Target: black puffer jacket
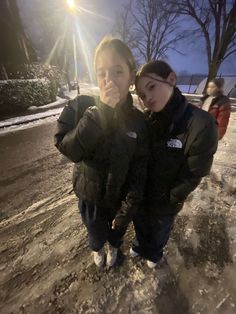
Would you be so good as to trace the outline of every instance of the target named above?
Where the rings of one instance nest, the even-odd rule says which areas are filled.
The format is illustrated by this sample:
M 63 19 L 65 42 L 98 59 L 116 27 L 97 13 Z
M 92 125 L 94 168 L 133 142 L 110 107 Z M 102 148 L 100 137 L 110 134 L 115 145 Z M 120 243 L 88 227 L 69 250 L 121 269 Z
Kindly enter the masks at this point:
M 213 161 L 213 156 L 217 149 L 218 135 L 217 130 L 217 126 L 213 118 L 206 112 L 188 103 L 180 91 L 176 88 L 172 97 L 162 112 L 156 113 L 146 112 L 149 123 L 151 140 L 151 157 L 148 174 L 148 180 L 145 194 L 144 207 L 148 209 L 155 214 L 157 213 L 161 215 L 170 214 L 176 214 L 182 207 L 184 201 L 187 197 L 197 186 L 200 182 L 202 177 L 206 176 L 209 172 Z
M 146 178 L 148 150 L 147 133 L 147 127 L 143 113 L 142 113 L 133 106 L 132 96 L 129 93 L 126 103 L 114 109 L 102 103 L 99 98 L 87 96 L 79 96 L 65 107 L 58 120 L 57 129 L 55 136 L 55 145 L 61 153 L 75 163 L 73 174 L 73 188 L 76 195 L 80 198 L 108 208 L 119 209 L 116 216 L 116 224 L 121 227 L 126 227 L 131 220 L 139 205 L 142 200 Z

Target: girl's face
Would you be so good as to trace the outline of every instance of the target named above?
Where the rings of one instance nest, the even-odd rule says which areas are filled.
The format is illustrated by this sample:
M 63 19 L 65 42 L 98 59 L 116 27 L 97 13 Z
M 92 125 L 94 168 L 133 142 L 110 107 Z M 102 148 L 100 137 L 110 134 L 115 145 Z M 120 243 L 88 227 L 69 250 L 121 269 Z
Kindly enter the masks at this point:
M 148 74 L 138 79 L 137 88 L 138 94 L 141 99 L 146 107 L 153 112 L 158 112 L 162 111 L 168 102 L 173 93 L 173 89 L 176 83 L 176 76 L 174 72 L 171 72 L 167 78 L 168 79 L 163 79 L 163 78 L 153 73 Z
M 129 90 L 130 85 L 134 83 L 134 73 L 131 72 L 126 62 L 123 57 L 112 48 L 107 48 L 100 52 L 97 58 L 96 67 L 96 73 L 98 86 L 100 90 L 103 90 L 107 83 L 111 81 L 118 87 L 120 95 L 120 101 L 121 103 L 125 101 L 127 97 Z
M 207 88 L 207 94 L 210 96 L 215 96 L 219 93 L 220 89 L 217 87 L 218 86 L 213 83 L 215 82 L 209 82 Z

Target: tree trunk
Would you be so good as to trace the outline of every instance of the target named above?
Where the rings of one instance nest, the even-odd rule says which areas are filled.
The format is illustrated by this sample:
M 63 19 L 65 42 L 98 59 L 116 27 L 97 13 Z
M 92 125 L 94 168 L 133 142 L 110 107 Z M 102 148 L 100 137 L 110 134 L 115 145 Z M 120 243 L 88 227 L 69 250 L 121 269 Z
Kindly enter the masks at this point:
M 7 1 L 5 0 L 0 0 L 0 41 L 1 45 L 0 54 L 0 62 L 1 68 L 5 67 L 4 68 L 6 72 L 13 73 L 17 70 L 19 65 L 37 60 L 36 54 L 34 49 L 30 41 L 27 37 L 24 31 L 19 12 L 16 0 Z

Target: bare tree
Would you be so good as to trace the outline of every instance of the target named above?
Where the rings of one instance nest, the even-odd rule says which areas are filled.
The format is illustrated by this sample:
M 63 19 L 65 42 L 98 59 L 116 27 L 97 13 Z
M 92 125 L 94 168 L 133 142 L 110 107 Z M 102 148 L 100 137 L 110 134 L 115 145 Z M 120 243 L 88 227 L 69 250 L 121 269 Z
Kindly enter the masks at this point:
M 123 10 L 118 17 L 116 21 L 116 33 L 132 48 L 136 50 L 138 56 L 147 61 L 153 60 L 159 58 L 165 57 L 168 50 L 175 50 L 179 52 L 176 47 L 177 42 L 186 35 L 182 32 L 178 32 L 178 14 L 165 10 L 163 10 L 162 5 L 163 2 L 158 0 L 131 0 L 128 5 L 124 6 Z
M 178 0 L 174 1 L 169 1 L 169 5 L 171 5 L 171 11 L 177 14 L 184 15 L 191 18 L 198 26 L 198 30 L 203 37 L 205 42 L 208 64 L 208 79 L 206 84 L 217 75 L 220 66 L 229 56 L 236 55 L 236 0 L 229 1 L 229 0 Z
M 131 6 L 131 2 L 126 5 L 123 6 L 123 10 L 116 15 L 116 19 L 114 28 L 114 32 L 119 36 L 121 40 L 125 42 L 131 49 L 137 47 L 137 40 L 138 36 L 137 35 L 133 30 L 133 20 L 131 16 L 130 15 Z

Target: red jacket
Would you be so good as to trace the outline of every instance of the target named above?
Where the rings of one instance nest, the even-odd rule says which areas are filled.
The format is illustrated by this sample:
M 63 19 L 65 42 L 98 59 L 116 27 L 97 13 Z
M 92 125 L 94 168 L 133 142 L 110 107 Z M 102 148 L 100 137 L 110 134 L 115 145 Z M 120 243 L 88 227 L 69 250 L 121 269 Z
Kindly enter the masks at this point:
M 219 140 L 223 138 L 223 137 L 226 132 L 230 116 L 231 111 L 231 107 L 229 98 L 227 96 L 220 94 L 222 95 L 220 95 L 213 99 L 208 111 L 216 120 L 218 125 L 218 132 Z M 205 98 L 201 98 L 203 103 L 207 97 L 203 97 Z

